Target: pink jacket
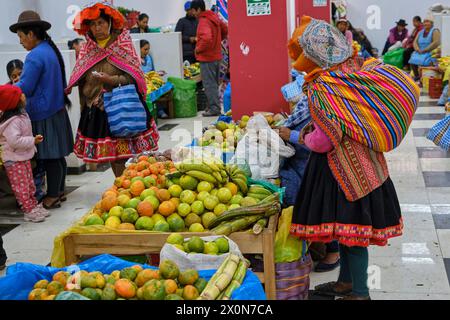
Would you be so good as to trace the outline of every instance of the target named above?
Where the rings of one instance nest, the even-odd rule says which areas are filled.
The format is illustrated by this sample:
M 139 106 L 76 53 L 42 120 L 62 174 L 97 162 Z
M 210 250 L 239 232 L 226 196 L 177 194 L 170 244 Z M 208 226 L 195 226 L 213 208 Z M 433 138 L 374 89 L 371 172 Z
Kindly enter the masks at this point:
M 32 131 L 32 127 L 30 119 L 28 115 L 25 113 L 21 115 L 15 116 L 0 124 L 0 144 L 2 147 L 2 158 L 3 162 L 10 161 L 18 162 L 19 161 L 26 161 L 32 159 L 36 151 L 35 140 Z
M 313 124 L 314 128 L 314 129 L 311 133 L 305 134 L 304 139 L 305 145 L 312 151 L 318 153 L 325 153 L 329 152 L 333 150 L 333 146 L 330 139 L 326 135 L 320 128 L 316 123 Z

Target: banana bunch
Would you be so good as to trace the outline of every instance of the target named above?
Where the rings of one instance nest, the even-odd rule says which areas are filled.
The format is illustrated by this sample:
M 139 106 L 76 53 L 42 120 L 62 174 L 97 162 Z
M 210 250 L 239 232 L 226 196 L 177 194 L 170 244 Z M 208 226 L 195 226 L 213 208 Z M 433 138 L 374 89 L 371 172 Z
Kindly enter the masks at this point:
M 244 172 L 236 165 L 227 165 L 225 169 L 232 182 L 236 184 L 244 195 L 248 193 L 247 178 Z
M 152 92 L 158 89 L 164 85 L 165 83 L 161 76 L 156 72 L 154 71 L 152 71 L 145 74 L 145 78 L 148 92 Z
M 256 199 L 263 200 L 267 197 L 272 195 L 272 192 L 259 185 L 251 185 L 248 190 L 247 196 L 252 197 Z
M 193 177 L 201 181 L 206 181 L 214 184 L 215 185 L 224 185 L 229 181 L 227 173 L 224 166 L 223 162 L 217 159 L 207 158 L 203 158 L 201 159 L 187 159 L 175 165 L 177 170 L 185 174 Z

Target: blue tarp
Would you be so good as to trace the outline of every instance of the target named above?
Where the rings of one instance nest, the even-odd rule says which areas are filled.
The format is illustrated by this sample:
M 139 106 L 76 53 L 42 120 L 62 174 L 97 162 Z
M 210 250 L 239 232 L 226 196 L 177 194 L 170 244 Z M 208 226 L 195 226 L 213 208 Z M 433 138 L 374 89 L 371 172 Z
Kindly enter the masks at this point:
M 109 274 L 115 270 L 120 270 L 137 264 L 113 256 L 104 254 L 95 257 L 85 261 L 77 265 L 60 269 L 27 263 L 17 263 L 7 268 L 6 276 L 0 278 L 0 300 L 27 300 L 29 293 L 37 281 L 45 279 L 50 281 L 55 273 L 62 270 L 74 273 L 80 270 L 85 270 L 89 272 L 99 271 L 105 274 Z M 248 271 L 243 283 L 232 295 L 232 300 L 265 300 L 266 298 L 262 285 L 257 276 L 253 272 Z M 215 270 L 199 271 L 199 276 L 209 280 L 215 272 Z M 143 268 L 157 269 L 157 268 L 143 264 Z
M 155 102 L 164 95 L 174 88 L 174 86 L 172 83 L 168 82 L 163 85 L 163 86 L 156 90 L 150 93 L 149 95 L 152 102 Z

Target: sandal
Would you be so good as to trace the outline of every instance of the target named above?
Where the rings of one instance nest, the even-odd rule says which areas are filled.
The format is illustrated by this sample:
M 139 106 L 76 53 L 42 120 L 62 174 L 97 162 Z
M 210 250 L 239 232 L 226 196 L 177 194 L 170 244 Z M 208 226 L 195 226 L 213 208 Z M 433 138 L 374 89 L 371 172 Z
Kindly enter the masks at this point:
M 42 203 L 44 208 L 48 210 L 59 208 L 61 207 L 61 203 L 59 198 L 57 198 L 54 202 L 49 205 L 46 205 L 44 201 Z
M 336 299 L 341 301 L 345 300 L 362 301 L 371 301 L 371 300 L 370 296 L 363 297 L 365 296 L 359 296 L 351 294 L 347 296 L 338 299 Z
M 352 291 L 352 289 L 351 288 L 347 290 L 343 291 L 336 291 L 336 286 L 338 282 L 332 281 L 334 282 L 330 282 L 323 284 L 319 285 L 314 288 L 314 292 L 319 295 L 332 296 L 340 296 L 344 297 L 350 295 Z

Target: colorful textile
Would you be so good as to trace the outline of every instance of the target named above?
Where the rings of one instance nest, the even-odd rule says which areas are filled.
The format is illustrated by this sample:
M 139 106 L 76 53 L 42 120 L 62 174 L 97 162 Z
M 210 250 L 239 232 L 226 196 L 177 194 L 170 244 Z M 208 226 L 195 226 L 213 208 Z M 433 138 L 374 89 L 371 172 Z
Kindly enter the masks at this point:
M 438 146 L 447 151 L 450 151 L 450 115 L 449 115 L 432 127 L 427 136 L 427 140 L 428 139 L 432 141 Z
M 313 19 L 311 21 L 307 26 L 301 37 L 298 40 L 307 58 L 311 60 L 323 69 L 327 69 L 334 65 L 344 62 L 353 55 L 353 48 L 348 42 L 345 36 L 335 27 L 324 21 Z
M 338 71 L 330 71 L 321 73 L 317 78 L 305 84 L 304 91 L 308 94 L 312 118 L 330 138 L 336 148 L 339 146 L 341 139 L 344 134 L 375 151 L 384 152 L 390 151 L 398 146 L 406 134 L 419 102 L 420 89 L 408 75 L 399 69 L 392 66 L 382 64 L 375 59 L 368 59 L 359 72 L 349 73 Z
M 129 138 L 115 138 L 109 137 L 94 139 L 83 136 L 80 131 L 78 131 L 74 150 L 74 154 L 85 162 L 88 163 L 96 163 L 111 162 L 130 158 L 145 151 L 153 150 L 157 150 L 159 137 L 155 122 L 152 118 L 150 129 L 137 136 Z
M 30 161 L 21 161 L 17 162 L 5 162 L 5 166 L 6 172 L 16 199 L 19 204 L 21 208 L 25 213 L 29 213 L 36 207 L 38 203 L 34 196 L 36 190 L 33 178 L 32 170 Z
M 72 88 L 77 85 L 80 79 L 95 65 L 104 59 L 119 69 L 129 74 L 136 82 L 140 94 L 145 97 L 147 89 L 144 75 L 141 69 L 140 59 L 136 52 L 130 35 L 127 29 L 123 29 L 115 41 L 106 48 L 101 48 L 87 33 L 86 38 L 87 41 L 82 45 L 79 55 L 79 57 L 73 70 L 66 92 L 70 93 Z

